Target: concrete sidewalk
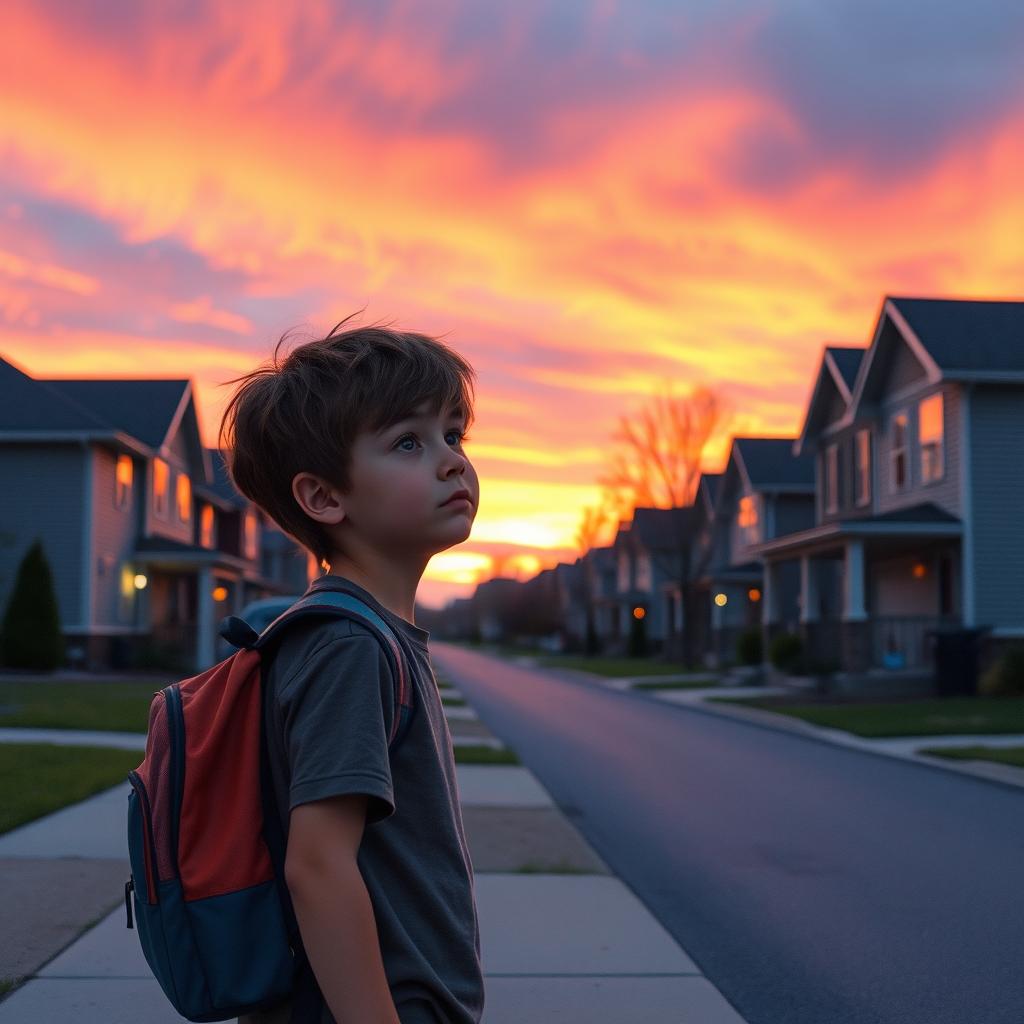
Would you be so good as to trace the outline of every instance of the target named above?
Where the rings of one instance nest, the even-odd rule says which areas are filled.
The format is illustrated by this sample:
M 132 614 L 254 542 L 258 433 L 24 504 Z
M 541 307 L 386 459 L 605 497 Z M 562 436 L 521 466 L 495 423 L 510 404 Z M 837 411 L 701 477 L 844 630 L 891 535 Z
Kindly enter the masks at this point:
M 633 894 L 608 869 L 525 766 L 459 765 L 457 769 L 460 798 L 473 861 L 486 989 L 485 1024 L 524 1024 L 528 1021 L 589 1024 L 745 1024 L 741 1018 Z M 29 979 L 0 1003 L 0 1024 L 46 1024 L 65 1020 L 85 1024 L 161 1024 L 183 1020 L 170 1007 L 143 958 L 136 932 L 127 930 L 123 891 L 129 873 L 125 837 L 128 784 L 123 784 L 0 837 L 0 879 L 5 910 L 0 927 L 0 972 Z M 134 747 L 141 738 L 107 733 L 71 734 L 57 730 L 0 730 L 0 741 L 77 742 Z M 468 707 L 448 708 L 453 742 L 502 746 Z

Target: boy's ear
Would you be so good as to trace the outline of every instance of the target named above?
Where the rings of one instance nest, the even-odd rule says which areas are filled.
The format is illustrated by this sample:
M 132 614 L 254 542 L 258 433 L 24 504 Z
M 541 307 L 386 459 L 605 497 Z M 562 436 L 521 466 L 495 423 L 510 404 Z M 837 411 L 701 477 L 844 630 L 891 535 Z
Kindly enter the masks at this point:
M 300 472 L 293 478 L 292 485 L 293 496 L 303 512 L 315 521 L 334 526 L 345 518 L 344 498 L 339 491 L 320 478 L 308 472 Z

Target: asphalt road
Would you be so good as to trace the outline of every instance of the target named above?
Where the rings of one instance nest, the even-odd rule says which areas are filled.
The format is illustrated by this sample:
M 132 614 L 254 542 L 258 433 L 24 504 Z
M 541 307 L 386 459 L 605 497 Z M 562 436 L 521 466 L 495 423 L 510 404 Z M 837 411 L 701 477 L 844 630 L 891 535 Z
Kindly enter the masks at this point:
M 586 838 L 750 1024 L 1024 1024 L 1024 790 L 856 751 L 565 677 L 542 669 L 529 669 L 450 644 L 431 643 L 432 657 L 463 691 L 488 726 L 516 751 Z

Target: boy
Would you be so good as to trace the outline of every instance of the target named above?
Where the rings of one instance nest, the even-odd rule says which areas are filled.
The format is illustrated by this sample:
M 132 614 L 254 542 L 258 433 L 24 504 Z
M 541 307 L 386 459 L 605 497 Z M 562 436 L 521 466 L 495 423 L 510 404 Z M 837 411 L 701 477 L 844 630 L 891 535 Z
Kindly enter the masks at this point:
M 271 364 L 243 377 L 223 416 L 220 438 L 235 486 L 329 569 L 310 588 L 347 590 L 361 598 L 391 625 L 405 653 L 414 686 L 414 715 L 404 742 L 389 755 L 387 740 L 395 711 L 389 662 L 377 637 L 358 621 L 317 617 L 294 624 L 268 659 L 265 681 L 268 754 L 275 797 L 287 839 L 284 875 L 308 961 L 295 980 L 291 1002 L 273 1011 L 240 1018 L 247 1024 L 478 1024 L 484 999 L 472 866 L 461 817 L 451 741 L 429 658 L 428 631 L 413 624 L 416 588 L 430 557 L 468 538 L 478 503 L 478 478 L 462 446 L 472 414 L 474 370 L 461 357 L 432 337 L 378 327 L 343 329 L 343 320 L 325 338 L 300 346 L 279 362 L 277 344 Z

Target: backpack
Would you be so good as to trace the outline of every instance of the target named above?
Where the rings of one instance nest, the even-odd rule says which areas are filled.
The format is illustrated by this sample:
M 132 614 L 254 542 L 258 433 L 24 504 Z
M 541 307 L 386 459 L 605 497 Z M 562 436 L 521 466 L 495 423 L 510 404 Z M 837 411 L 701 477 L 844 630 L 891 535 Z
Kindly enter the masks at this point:
M 294 621 L 318 614 L 354 618 L 369 626 L 382 642 L 394 672 L 396 714 L 388 745 L 392 753 L 407 733 L 414 709 L 411 678 L 402 648 L 390 626 L 364 602 L 347 592 L 311 589 L 259 634 L 240 618 L 229 616 L 218 632 L 240 649 L 217 665 L 156 692 L 150 708 L 145 756 L 140 766 L 128 774 L 128 845 L 131 875 L 125 886 L 127 927 L 132 929 L 132 903 L 144 957 L 177 1013 L 194 1022 L 221 1021 L 273 1006 L 291 995 L 299 972 L 311 973 L 284 880 L 285 835 L 274 802 L 268 762 L 263 710 L 264 648 Z

